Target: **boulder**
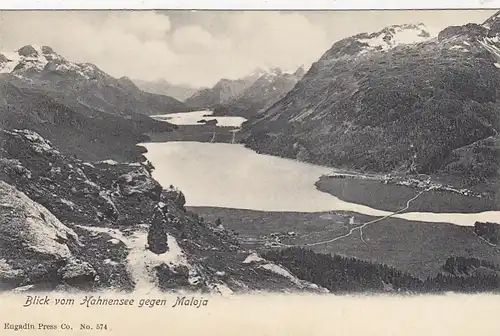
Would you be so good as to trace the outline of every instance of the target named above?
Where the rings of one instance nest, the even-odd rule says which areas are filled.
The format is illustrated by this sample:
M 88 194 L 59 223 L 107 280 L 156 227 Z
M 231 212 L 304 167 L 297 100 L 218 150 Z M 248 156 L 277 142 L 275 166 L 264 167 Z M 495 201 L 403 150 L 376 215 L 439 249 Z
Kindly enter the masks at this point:
M 166 203 L 169 201 L 171 201 L 178 206 L 178 207 L 183 209 L 185 205 L 186 201 L 184 194 L 181 191 L 175 187 L 171 185 L 169 188 L 162 190 L 160 199 L 161 201 Z
M 87 262 L 78 259 L 72 258 L 65 265 L 58 270 L 58 274 L 64 282 L 70 285 L 77 286 L 92 284 L 96 280 L 97 273 L 93 266 Z
M 159 200 L 162 189 L 161 185 L 157 181 L 153 179 L 151 175 L 146 168 L 141 168 L 134 171 L 121 175 L 116 181 L 116 185 L 120 193 L 124 196 L 129 196 L 133 194 L 143 194 L 155 200 Z

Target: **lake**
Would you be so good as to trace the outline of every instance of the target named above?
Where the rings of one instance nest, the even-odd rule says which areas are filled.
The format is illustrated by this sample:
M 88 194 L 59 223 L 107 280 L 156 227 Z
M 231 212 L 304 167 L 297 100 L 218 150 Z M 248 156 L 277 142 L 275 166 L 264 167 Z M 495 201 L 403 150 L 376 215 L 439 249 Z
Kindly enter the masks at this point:
M 317 190 L 314 183 L 323 175 L 332 172 L 332 169 L 287 159 L 257 153 L 239 144 L 209 143 L 177 141 L 162 143 L 151 143 L 141 144 L 149 151 L 145 155 L 156 168 L 152 175 L 165 187 L 172 185 L 178 187 L 186 196 L 187 206 L 200 207 L 218 207 L 267 211 L 295 212 L 350 211 L 371 216 L 388 216 L 390 212 L 350 202 L 346 202 L 334 196 Z M 479 213 L 440 213 L 418 212 L 398 214 L 393 217 L 424 222 L 445 222 L 465 226 L 473 225 L 476 221 L 500 223 L 500 211 L 490 211 Z
M 203 119 L 208 121 L 211 120 L 217 120 L 217 125 L 223 127 L 240 127 L 242 123 L 246 121 L 246 119 L 241 117 L 223 116 L 207 116 L 213 114 L 213 111 L 203 110 L 204 111 L 185 112 L 168 114 L 162 115 L 156 115 L 151 117 L 158 120 L 167 121 L 172 124 L 179 125 L 204 125 L 197 122 Z

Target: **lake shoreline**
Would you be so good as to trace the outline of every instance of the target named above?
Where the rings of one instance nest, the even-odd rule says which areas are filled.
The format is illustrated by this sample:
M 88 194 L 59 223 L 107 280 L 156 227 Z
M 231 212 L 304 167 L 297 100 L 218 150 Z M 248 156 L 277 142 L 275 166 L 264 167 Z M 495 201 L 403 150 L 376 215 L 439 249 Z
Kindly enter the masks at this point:
M 344 178 L 325 176 L 324 174 L 315 184 L 319 190 L 340 198 L 347 202 L 353 202 L 378 209 L 389 211 L 397 211 L 404 207 L 406 200 L 416 195 L 421 189 L 410 186 L 400 185 L 393 183 L 385 184 L 382 180 L 359 178 Z M 500 210 L 500 206 L 496 204 L 494 200 L 486 198 L 480 198 L 473 196 L 468 196 L 450 191 L 442 190 L 430 190 L 423 193 L 410 207 L 407 212 L 459 213 L 479 213 L 489 211 L 496 211 Z
M 362 229 L 363 239 L 358 229 L 349 236 L 331 242 L 327 242 L 347 234 L 350 229 L 381 217 L 347 210 L 303 211 L 256 210 L 237 208 L 229 206 L 192 205 L 189 191 L 186 195 L 186 207 L 210 222 L 220 218 L 224 227 L 238 233 L 240 241 L 246 246 L 261 252 L 290 245 L 320 244 L 308 247 L 317 252 L 342 255 L 391 265 L 421 278 L 441 272 L 442 263 L 451 256 L 473 256 L 500 264 L 500 256 L 495 247 L 490 246 L 475 235 L 473 225 L 462 226 L 444 221 L 429 222 L 392 217 L 385 218 Z M 345 201 L 394 212 L 404 208 L 407 202 L 419 192 L 419 188 L 408 186 L 384 183 L 377 175 L 367 176 L 362 173 L 323 167 L 309 186 L 317 192 L 329 197 L 338 197 Z M 281 159 L 291 164 L 306 165 L 318 169 L 314 165 L 287 158 L 281 158 L 256 152 L 239 144 L 230 147 L 233 132 L 236 128 L 211 125 L 179 125 L 176 131 L 149 134 L 151 140 L 144 146 L 147 156 L 153 155 L 146 147 L 154 143 L 157 149 L 180 145 L 173 151 L 181 155 L 180 160 L 192 160 L 189 155 L 198 157 L 200 163 L 192 162 L 187 168 L 179 165 L 180 177 L 190 176 L 189 166 L 196 166 L 205 172 L 207 178 L 220 167 L 228 167 L 232 161 L 224 161 L 225 156 L 215 157 L 216 165 L 205 167 L 203 159 L 213 159 L 210 146 L 222 145 L 225 149 L 242 147 L 261 158 Z M 432 211 L 454 213 L 465 209 L 473 213 L 491 209 L 483 201 L 467 205 L 474 198 L 445 191 L 430 191 L 410 204 L 407 212 Z M 354 174 L 357 178 L 349 179 L 329 177 L 327 171 L 348 174 Z M 220 180 L 221 185 L 231 183 L 231 176 Z M 185 191 L 182 185 L 176 185 L 175 175 L 167 185 L 173 184 Z M 169 165 L 175 165 L 176 159 L 167 156 Z M 248 168 L 246 164 L 232 167 L 236 170 Z M 165 169 L 151 160 L 157 171 Z M 199 152 L 192 149 L 205 145 Z M 280 243 L 275 243 L 276 237 L 281 237 Z M 239 179 L 244 179 L 249 175 L 240 175 Z M 167 143 L 166 147 L 160 147 L 161 143 Z M 195 187 L 202 188 L 200 184 L 195 183 Z M 248 169 L 253 174 L 258 174 L 254 170 Z M 461 200 L 459 204 L 455 204 L 457 199 Z M 184 148 L 184 143 L 191 143 Z M 240 160 L 245 162 L 245 156 Z M 310 173 L 304 169 L 304 174 Z
M 235 169 L 249 170 L 240 162 L 248 162 L 252 165 L 252 161 L 269 160 L 265 165 L 267 170 L 274 165 L 282 166 L 288 164 L 292 167 L 300 167 L 301 174 L 297 175 L 296 168 L 284 168 L 285 178 L 281 172 L 274 178 L 269 176 L 265 178 L 278 189 L 287 186 L 276 184 L 276 179 L 289 178 L 288 184 L 301 183 L 301 186 L 290 192 L 302 192 L 300 188 L 312 189 L 333 198 L 327 201 L 319 195 L 309 192 L 310 196 L 315 197 L 325 205 L 318 207 L 311 203 L 312 208 L 308 209 L 301 204 L 298 208 L 290 207 L 256 207 L 252 204 L 243 205 L 224 201 L 220 202 L 211 198 L 201 202 L 197 201 L 190 202 L 191 197 L 187 191 L 188 204 L 195 206 L 207 206 L 261 210 L 274 212 L 279 211 L 318 212 L 331 210 L 348 212 L 350 211 L 372 216 L 382 217 L 398 211 L 403 211 L 393 217 L 404 217 L 409 220 L 419 220 L 419 216 L 424 217 L 421 221 L 439 223 L 446 222 L 458 225 L 474 226 L 473 217 L 479 217 L 478 221 L 491 220 L 495 209 L 493 200 L 460 194 L 464 191 L 451 188 L 446 189 L 440 184 L 429 184 L 430 179 L 421 185 L 413 183 L 411 177 L 399 176 L 391 178 L 389 184 L 386 176 L 379 174 L 366 174 L 359 172 L 320 166 L 287 158 L 258 153 L 243 144 L 234 143 L 237 127 L 223 127 L 219 125 L 191 124 L 196 118 L 191 118 L 187 125 L 177 125 L 177 129 L 171 132 L 150 133 L 148 143 L 138 144 L 145 149 L 145 157 L 152 157 L 146 146 L 160 148 L 161 143 L 178 146 L 189 146 L 184 151 L 194 150 L 198 155 L 211 162 L 213 153 L 228 166 L 238 165 Z M 213 149 L 208 143 L 225 146 L 233 144 L 244 149 L 222 148 L 227 155 L 235 157 L 231 162 L 217 152 L 211 153 Z M 210 173 L 228 168 L 210 162 Z M 237 184 L 246 183 L 247 175 L 241 175 L 231 183 Z M 261 197 L 277 198 L 276 191 L 267 190 Z M 185 180 L 185 176 L 174 174 L 178 178 L 173 178 L 168 185 L 180 179 Z M 423 192 L 426 185 L 441 188 Z M 305 185 L 302 174 L 306 174 L 311 186 Z M 248 172 L 259 174 L 261 169 L 256 166 L 254 170 L 250 169 Z M 183 154 L 182 161 L 192 161 L 188 154 Z M 155 161 L 162 157 L 161 155 L 150 161 L 156 166 Z M 173 149 L 175 155 L 179 156 L 179 149 Z M 351 177 L 338 179 L 339 174 Z M 236 156 L 235 152 L 243 152 L 243 156 Z M 201 186 L 195 186 L 195 195 Z M 221 186 L 229 182 L 220 180 Z M 407 200 L 412 200 L 410 205 L 406 207 Z M 310 202 L 306 195 L 303 202 Z M 236 174 L 229 169 L 228 175 Z M 231 191 L 239 196 L 240 191 Z M 313 171 L 318 176 L 311 177 Z M 198 110 L 197 114 L 207 112 Z M 461 218 L 455 220 L 454 215 Z

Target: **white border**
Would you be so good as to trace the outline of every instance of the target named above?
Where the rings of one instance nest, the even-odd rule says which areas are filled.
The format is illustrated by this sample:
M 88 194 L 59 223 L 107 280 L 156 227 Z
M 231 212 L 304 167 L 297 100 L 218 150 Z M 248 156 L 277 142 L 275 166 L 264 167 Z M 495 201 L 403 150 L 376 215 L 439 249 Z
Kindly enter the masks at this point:
M 224 9 L 241 10 L 294 10 L 319 10 L 324 9 L 337 10 L 386 9 L 493 9 L 500 8 L 500 0 L 294 0 L 168 0 L 0 0 L 0 9 L 7 10 L 50 9 L 60 10 L 67 9 L 140 9 L 144 10 L 159 9 L 199 9 L 220 10 Z

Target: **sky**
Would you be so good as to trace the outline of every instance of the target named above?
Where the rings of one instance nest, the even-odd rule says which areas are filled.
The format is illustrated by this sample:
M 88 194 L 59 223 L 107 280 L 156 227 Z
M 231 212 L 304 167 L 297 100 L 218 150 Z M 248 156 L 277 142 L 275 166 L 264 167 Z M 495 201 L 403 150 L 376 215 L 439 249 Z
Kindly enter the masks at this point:
M 302 65 L 308 66 L 315 61 L 338 40 L 359 33 L 377 31 L 389 25 L 407 23 L 424 23 L 433 34 L 448 26 L 465 24 L 471 22 L 480 23 L 496 12 L 492 10 L 454 10 L 436 11 L 317 11 L 313 12 L 243 11 L 0 11 L 0 51 L 15 50 L 26 44 L 47 45 L 70 61 L 94 63 L 103 70 L 116 77 L 127 76 L 133 79 L 154 80 L 163 79 L 175 84 L 187 84 L 194 87 L 210 87 L 222 78 L 239 78 L 248 74 L 258 67 L 280 67 L 291 71 Z

